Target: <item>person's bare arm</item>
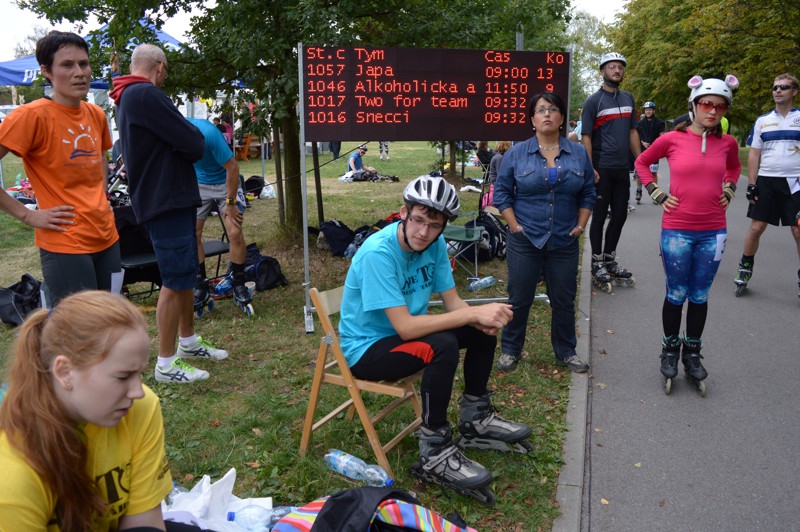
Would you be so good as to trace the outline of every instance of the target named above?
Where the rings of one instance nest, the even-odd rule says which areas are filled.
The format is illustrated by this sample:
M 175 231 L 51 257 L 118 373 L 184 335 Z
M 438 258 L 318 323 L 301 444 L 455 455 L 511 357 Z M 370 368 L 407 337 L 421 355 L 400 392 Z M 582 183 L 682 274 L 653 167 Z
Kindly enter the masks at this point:
M 124 515 L 120 518 L 118 530 L 122 531 L 128 529 L 147 527 L 165 531 L 166 529 L 160 504 L 150 510 L 136 515 Z
M 641 153 L 641 143 L 639 134 L 637 130 L 634 128 L 630 130 L 629 141 L 630 150 L 634 157 L 634 159 L 638 157 Z
M 761 149 L 751 147 L 748 157 L 747 165 L 748 181 L 748 185 L 755 185 L 756 183 L 760 161 Z
M 447 312 L 440 314 L 429 314 L 418 316 L 412 316 L 404 305 L 385 309 L 388 318 L 398 335 L 404 340 L 411 340 L 434 333 L 467 325 L 471 325 L 488 334 L 496 334 L 509 322 L 513 315 L 510 305 L 497 303 L 475 306 L 469 306 L 461 299 L 454 288 L 440 294 Z
M 592 153 L 592 144 L 590 135 L 582 135 L 581 141 L 584 146 L 588 152 L 589 160 L 593 160 Z M 595 177 L 595 183 L 599 182 L 600 178 L 599 174 L 596 169 L 594 169 Z
M 59 206 L 48 209 L 40 210 L 32 210 L 28 209 L 22 204 L 12 197 L 4 190 L 0 189 L 0 209 L 21 221 L 32 227 L 37 228 L 49 229 L 61 232 L 67 231 L 66 225 L 72 225 L 75 217 L 72 206 Z M 0 144 L 0 159 L 6 156 L 10 151 Z

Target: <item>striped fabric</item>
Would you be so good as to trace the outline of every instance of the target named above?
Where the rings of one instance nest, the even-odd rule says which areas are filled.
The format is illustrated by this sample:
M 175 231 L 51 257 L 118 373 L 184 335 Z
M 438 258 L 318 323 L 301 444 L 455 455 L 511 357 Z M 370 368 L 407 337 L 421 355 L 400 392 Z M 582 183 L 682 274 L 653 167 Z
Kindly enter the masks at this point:
M 465 528 L 458 527 L 437 514 L 421 506 L 393 499 L 387 499 L 380 504 L 376 510 L 373 522 L 377 520 L 385 523 L 425 532 L 478 532 L 474 529 L 469 527 Z M 273 532 L 310 532 L 316 517 L 321 510 L 328 498 L 327 496 L 316 500 L 283 517 L 273 528 Z

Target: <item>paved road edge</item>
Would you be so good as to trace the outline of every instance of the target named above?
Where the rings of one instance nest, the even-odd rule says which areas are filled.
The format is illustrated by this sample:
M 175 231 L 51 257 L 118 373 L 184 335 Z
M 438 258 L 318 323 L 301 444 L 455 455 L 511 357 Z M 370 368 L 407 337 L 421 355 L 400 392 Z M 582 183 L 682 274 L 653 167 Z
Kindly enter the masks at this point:
M 556 496 L 556 500 L 561 509 L 561 515 L 554 520 L 552 528 L 553 532 L 579 532 L 581 528 L 581 517 L 583 494 L 587 412 L 588 386 L 591 373 L 580 374 L 572 372 L 566 419 L 566 428 L 562 452 L 564 463 L 559 475 Z M 590 347 L 591 282 L 591 248 L 587 238 L 583 244 L 583 250 L 580 273 L 580 282 L 576 324 L 577 332 L 577 342 L 576 349 L 578 356 L 591 364 Z

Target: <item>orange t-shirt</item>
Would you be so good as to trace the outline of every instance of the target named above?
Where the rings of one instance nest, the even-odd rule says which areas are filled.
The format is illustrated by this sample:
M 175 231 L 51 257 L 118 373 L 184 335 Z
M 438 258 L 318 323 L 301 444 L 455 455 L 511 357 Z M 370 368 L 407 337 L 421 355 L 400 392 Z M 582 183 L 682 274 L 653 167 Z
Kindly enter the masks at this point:
M 105 114 L 99 107 L 85 102 L 76 107 L 59 104 L 43 98 L 16 109 L 5 118 L 0 126 L 0 144 L 22 159 L 29 180 L 36 195 L 39 208 L 44 209 L 65 205 L 74 207 L 74 223 L 64 232 L 35 228 L 35 242 L 38 247 L 51 252 L 71 254 L 85 254 L 105 250 L 118 240 L 113 213 L 108 203 L 104 185 L 102 152 L 113 147 Z

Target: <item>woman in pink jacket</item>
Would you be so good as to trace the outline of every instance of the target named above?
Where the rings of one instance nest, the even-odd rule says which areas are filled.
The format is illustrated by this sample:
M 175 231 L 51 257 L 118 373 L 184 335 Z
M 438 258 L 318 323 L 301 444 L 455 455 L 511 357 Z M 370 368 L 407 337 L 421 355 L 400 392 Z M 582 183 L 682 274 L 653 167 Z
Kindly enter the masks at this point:
M 664 209 L 661 238 L 661 253 L 666 279 L 666 296 L 663 304 L 662 317 L 664 335 L 662 340 L 661 371 L 666 380 L 665 393 L 670 394 L 673 379 L 677 374 L 678 359 L 681 355 L 687 378 L 693 383 L 701 395 L 705 396 L 707 372 L 701 362 L 702 335 L 707 315 L 709 290 L 719 267 L 727 236 L 725 212 L 734 195 L 741 168 L 736 139 L 722 133 L 720 121 L 732 103 L 732 91 L 739 83 L 735 76 L 730 75 L 724 80 L 693 77 L 687 82 L 691 90 L 689 120 L 677 126 L 675 130 L 661 136 L 635 160 L 636 170 L 649 194 Z M 662 158 L 667 158 L 670 170 L 669 191 L 662 190 L 655 181 L 649 166 Z M 684 338 L 680 336 L 682 309 L 688 298 Z

